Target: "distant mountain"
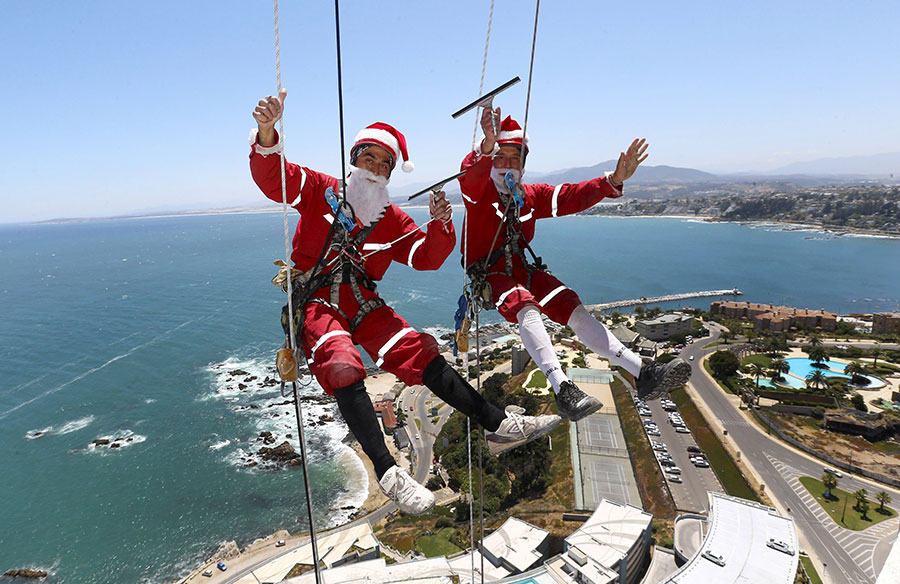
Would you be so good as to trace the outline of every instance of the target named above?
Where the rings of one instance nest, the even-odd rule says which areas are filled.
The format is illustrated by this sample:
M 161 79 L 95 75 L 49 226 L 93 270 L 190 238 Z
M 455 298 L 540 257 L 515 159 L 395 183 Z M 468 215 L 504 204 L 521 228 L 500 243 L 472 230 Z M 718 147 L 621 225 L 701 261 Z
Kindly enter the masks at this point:
M 674 167 L 664 165 L 652 166 L 641 165 L 630 180 L 629 184 L 692 183 L 718 181 L 722 179 L 716 175 L 695 169 Z M 615 170 L 617 160 L 609 160 L 592 166 L 574 168 L 548 173 L 526 173 L 526 181 L 553 184 L 578 182 L 594 178 Z
M 770 175 L 816 175 L 820 176 L 847 175 L 853 175 L 867 177 L 883 177 L 893 175 L 900 178 L 900 152 L 863 156 L 827 158 L 795 163 L 778 168 L 763 174 Z

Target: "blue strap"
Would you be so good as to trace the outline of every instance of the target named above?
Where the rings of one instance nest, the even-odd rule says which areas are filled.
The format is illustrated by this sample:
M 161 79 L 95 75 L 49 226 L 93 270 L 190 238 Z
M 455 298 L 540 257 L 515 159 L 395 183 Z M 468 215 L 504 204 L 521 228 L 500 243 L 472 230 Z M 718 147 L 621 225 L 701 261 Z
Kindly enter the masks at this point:
M 328 187 L 325 192 L 325 198 L 335 216 L 348 233 L 355 227 L 353 220 L 347 216 L 343 211 L 332 187 Z
M 520 188 L 516 183 L 511 172 L 507 172 L 505 175 L 505 181 L 507 186 L 512 194 L 514 200 L 516 204 L 517 208 L 521 209 L 524 204 L 524 200 L 521 194 Z

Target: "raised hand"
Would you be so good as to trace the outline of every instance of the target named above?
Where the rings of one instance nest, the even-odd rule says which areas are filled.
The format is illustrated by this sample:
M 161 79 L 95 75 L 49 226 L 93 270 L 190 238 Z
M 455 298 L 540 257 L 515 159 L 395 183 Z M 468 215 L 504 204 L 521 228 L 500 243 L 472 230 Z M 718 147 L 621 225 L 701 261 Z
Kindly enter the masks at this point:
M 501 109 L 498 107 L 493 109 L 489 108 L 482 109 L 481 126 L 485 137 L 482 143 L 482 153 L 489 154 L 493 149 L 496 142 L 496 130 L 499 129 L 501 117 Z
M 429 207 L 431 218 L 435 220 L 439 220 L 445 223 L 451 219 L 452 215 L 452 208 L 443 191 L 437 193 L 433 193 L 430 199 Z
M 626 152 L 620 153 L 616 168 L 609 178 L 614 185 L 620 185 L 634 174 L 637 168 L 648 156 L 646 153 L 648 146 L 644 137 L 633 141 Z
M 258 122 L 258 142 L 264 146 L 271 146 L 275 144 L 275 138 L 274 127 L 278 120 L 282 117 L 287 90 L 282 87 L 277 98 L 273 96 L 268 96 L 259 101 L 252 114 L 253 118 Z

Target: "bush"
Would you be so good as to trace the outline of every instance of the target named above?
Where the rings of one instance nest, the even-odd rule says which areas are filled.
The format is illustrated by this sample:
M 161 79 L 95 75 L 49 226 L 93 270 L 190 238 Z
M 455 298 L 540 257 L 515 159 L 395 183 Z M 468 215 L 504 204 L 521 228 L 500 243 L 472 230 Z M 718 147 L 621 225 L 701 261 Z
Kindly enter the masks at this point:
M 731 351 L 717 351 L 709 358 L 709 364 L 715 376 L 721 379 L 724 379 L 734 375 L 738 371 L 740 364 L 736 356 Z
M 676 355 L 675 355 L 671 353 L 664 353 L 657 358 L 657 362 L 661 364 L 664 364 L 670 362 L 676 358 Z
M 437 530 L 438 529 L 446 528 L 450 527 L 454 527 L 454 521 L 448 517 L 440 517 L 436 522 L 435 526 Z
M 441 489 L 444 485 L 444 481 L 438 476 L 433 476 L 428 479 L 425 486 L 428 490 L 435 491 Z
M 825 409 L 821 406 L 817 406 L 812 409 L 811 416 L 816 419 L 820 420 L 824 418 L 825 413 Z
M 858 393 L 854 393 L 851 397 L 851 403 L 855 409 L 865 412 L 867 411 L 867 408 L 864 397 Z

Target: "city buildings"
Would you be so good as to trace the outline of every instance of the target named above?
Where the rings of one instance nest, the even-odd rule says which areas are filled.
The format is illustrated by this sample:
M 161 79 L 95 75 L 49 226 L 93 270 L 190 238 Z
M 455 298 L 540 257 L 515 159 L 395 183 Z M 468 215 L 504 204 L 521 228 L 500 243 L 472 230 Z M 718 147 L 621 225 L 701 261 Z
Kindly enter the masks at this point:
M 713 301 L 710 306 L 710 313 L 719 314 L 729 318 L 753 321 L 757 329 L 779 332 L 787 331 L 792 328 L 805 329 L 820 329 L 826 331 L 835 331 L 838 316 L 824 310 L 812 310 L 747 302 L 721 301 Z

